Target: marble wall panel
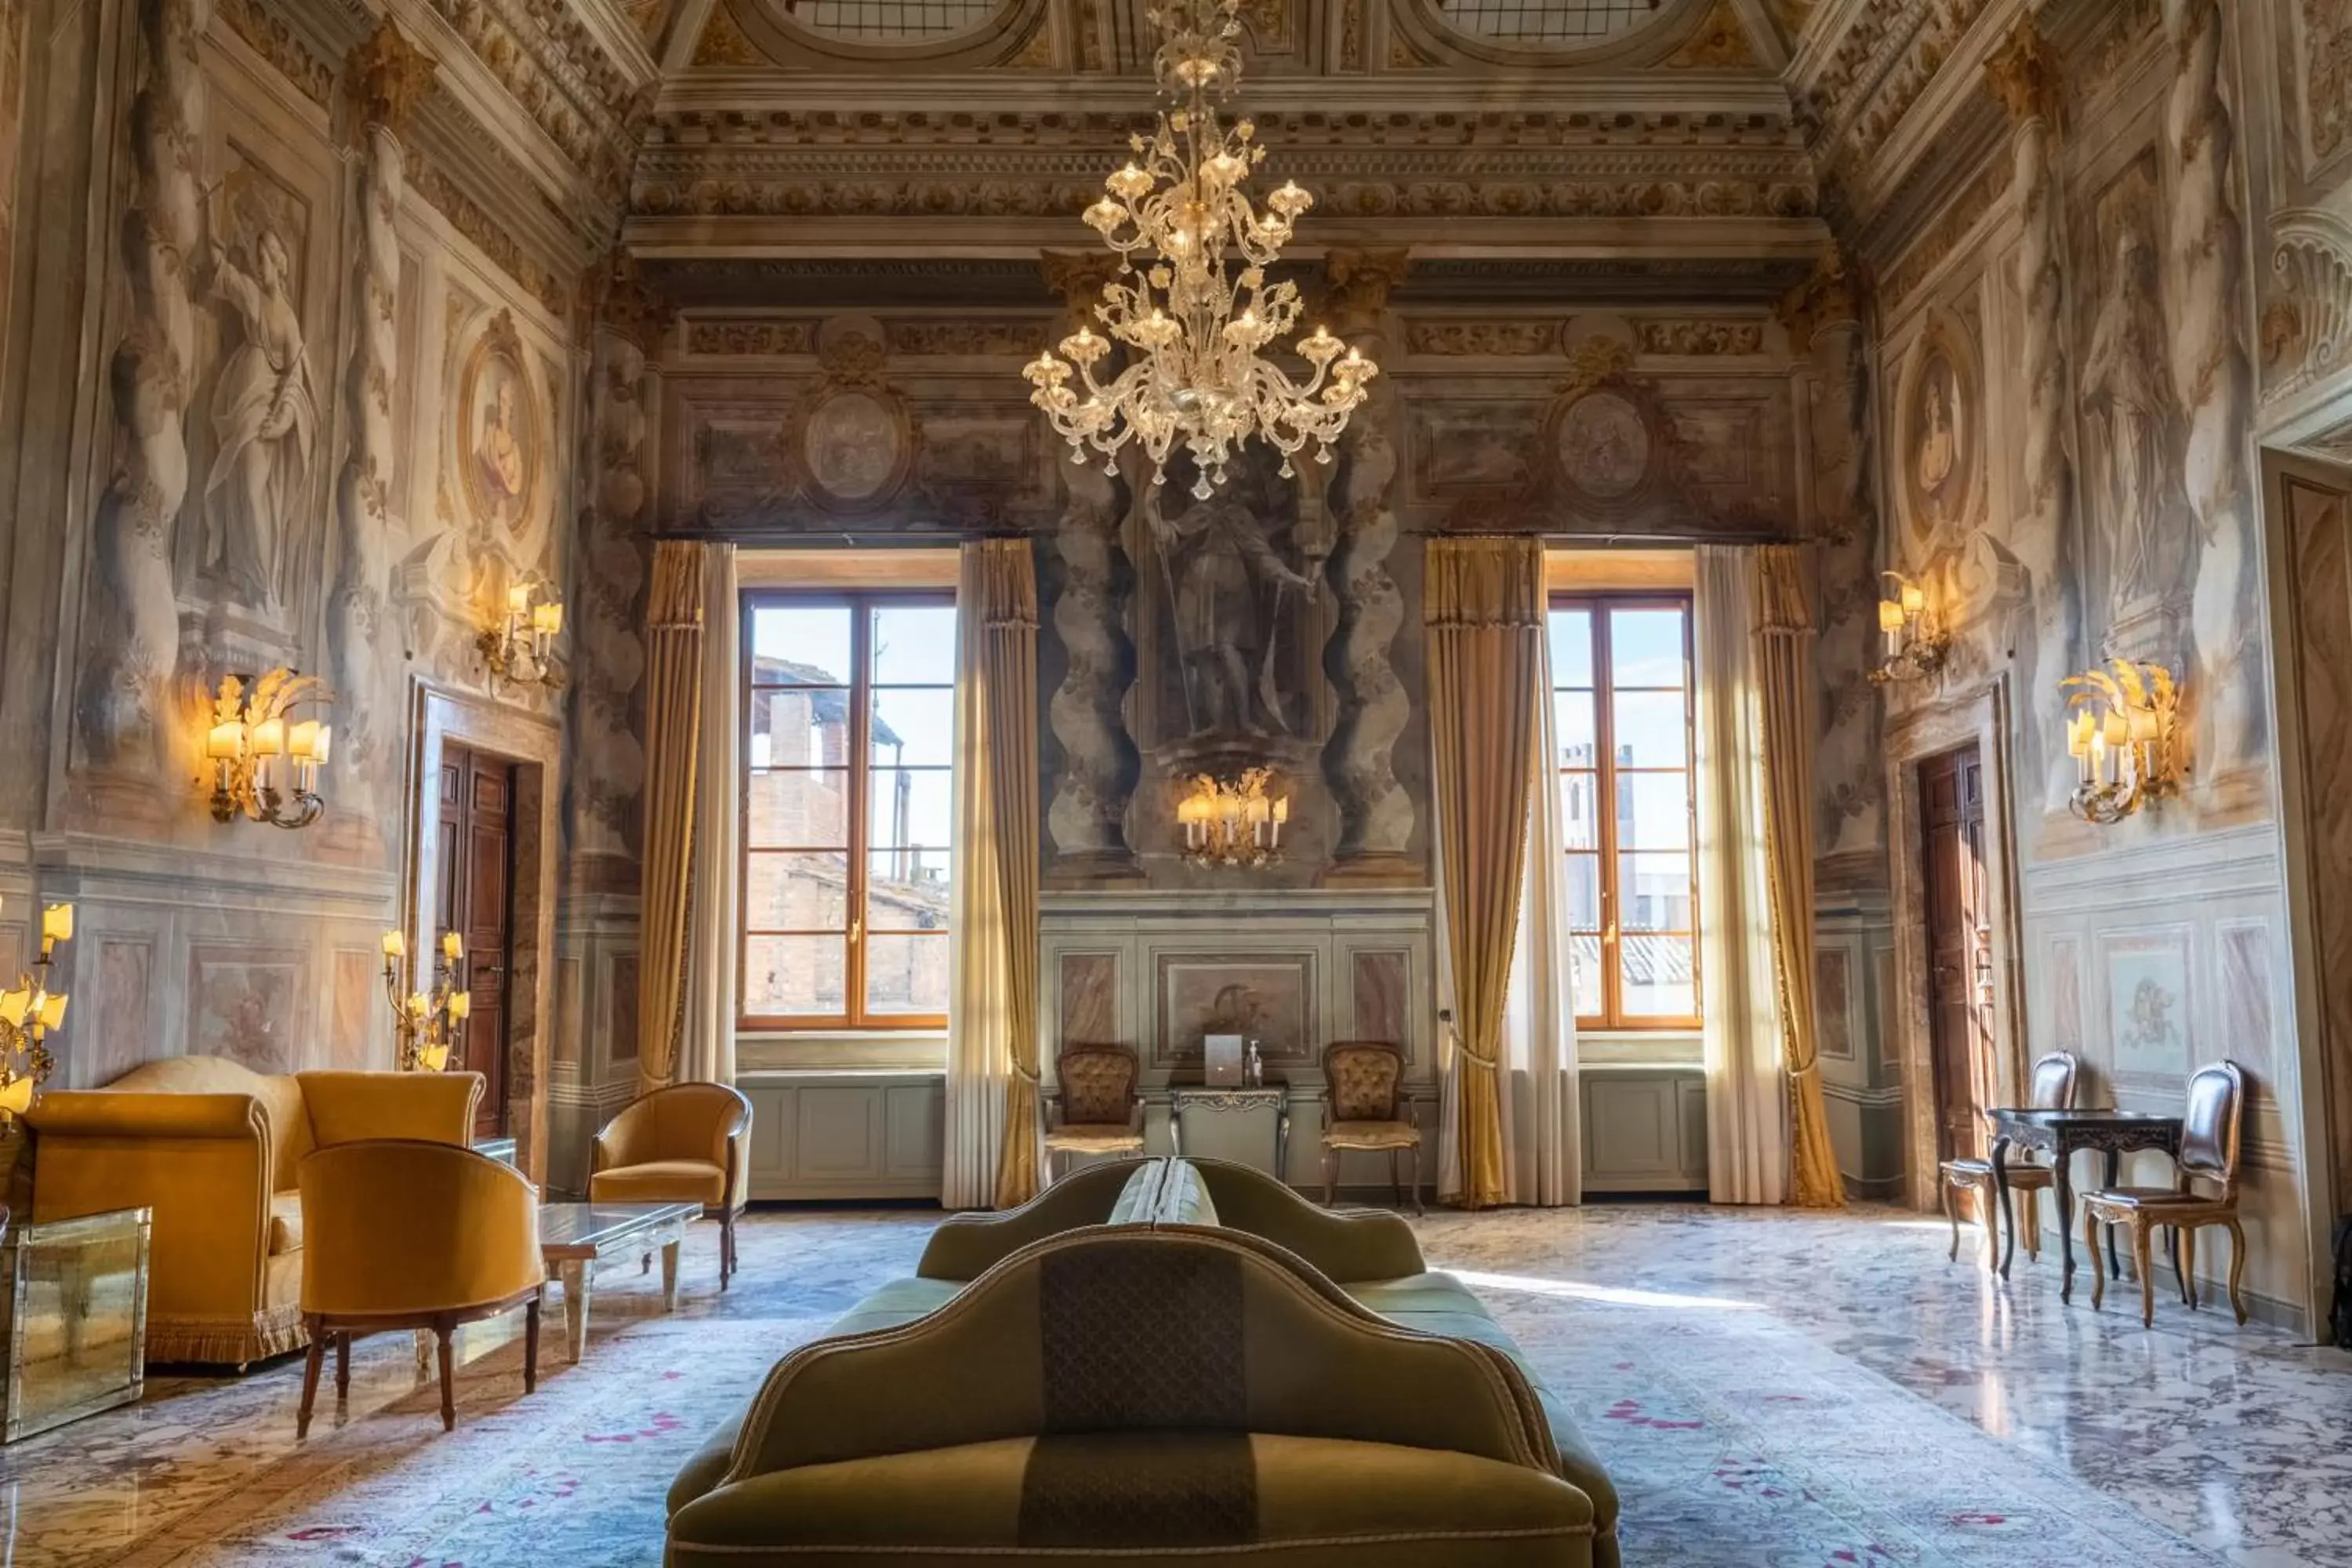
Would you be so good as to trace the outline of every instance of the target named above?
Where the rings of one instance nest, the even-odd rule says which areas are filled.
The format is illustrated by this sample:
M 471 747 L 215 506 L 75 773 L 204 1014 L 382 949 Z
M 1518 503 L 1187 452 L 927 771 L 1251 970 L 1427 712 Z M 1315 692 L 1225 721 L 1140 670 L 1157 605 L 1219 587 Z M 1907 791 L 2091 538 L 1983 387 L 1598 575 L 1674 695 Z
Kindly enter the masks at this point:
M 1817 1049 L 1822 1057 L 1841 1061 L 1853 1061 L 1854 1055 L 1851 984 L 1852 953 L 1843 947 L 1822 946 L 1815 950 L 1815 1004 L 1817 1025 Z
M 1106 952 L 1064 952 L 1058 969 L 1060 994 L 1059 1043 L 1128 1043 L 1121 1038 L 1118 1005 L 1118 955 Z
M 1352 1024 L 1354 1037 L 1403 1044 L 1411 1038 L 1408 1013 L 1411 997 L 1411 953 L 1407 951 L 1359 950 L 1351 954 Z
M 633 952 L 614 953 L 609 962 L 609 983 L 604 1009 L 609 1044 L 608 1059 L 614 1063 L 635 1063 L 638 1055 L 639 955 Z
M 569 956 L 558 960 L 556 999 L 557 1026 L 551 1060 L 556 1069 L 577 1069 L 583 1061 L 584 1032 L 582 1027 L 582 1001 L 580 991 L 584 964 L 580 957 Z
M 2273 1061 L 2275 976 L 2273 968 L 2272 930 L 2267 921 L 2225 921 L 2217 926 L 2219 965 L 2220 1035 L 2210 1052 L 2235 1060 L 2252 1073 L 2267 1075 Z
M 394 1067 L 388 1041 L 379 1049 L 378 1037 L 389 1036 L 385 1021 L 388 1007 L 383 988 L 381 950 L 338 946 L 332 951 L 330 1026 L 320 1065 L 348 1070 L 381 1070 Z
M 2049 994 L 2049 1037 L 2053 1048 L 2080 1053 L 2084 1040 L 2080 941 L 2074 936 L 2053 937 L 2046 945 Z
M 2100 943 L 2106 1003 L 2107 1038 L 2113 1072 L 2119 1083 L 2137 1082 L 2150 1088 L 2177 1088 L 2194 1059 L 2191 1042 L 2196 1022 L 2190 982 L 2190 929 L 2176 926 L 2102 933 Z
M 1264 1061 L 1270 1067 L 1314 1067 L 1322 1039 L 1316 952 L 1244 951 L 1225 952 L 1160 953 L 1155 967 L 1155 1034 L 1150 1045 L 1150 1063 L 1157 1068 L 1190 1067 L 1201 1061 L 1202 1036 L 1209 1033 L 1233 1033 L 1260 1039 Z
M 67 1073 L 69 1080 L 101 1087 L 136 1065 L 149 1054 L 148 1043 L 155 1038 L 153 1014 L 156 945 L 151 936 L 106 936 L 97 940 L 97 982 L 94 994 L 84 1003 L 89 1020 L 87 1029 L 76 1028 L 75 1066 Z

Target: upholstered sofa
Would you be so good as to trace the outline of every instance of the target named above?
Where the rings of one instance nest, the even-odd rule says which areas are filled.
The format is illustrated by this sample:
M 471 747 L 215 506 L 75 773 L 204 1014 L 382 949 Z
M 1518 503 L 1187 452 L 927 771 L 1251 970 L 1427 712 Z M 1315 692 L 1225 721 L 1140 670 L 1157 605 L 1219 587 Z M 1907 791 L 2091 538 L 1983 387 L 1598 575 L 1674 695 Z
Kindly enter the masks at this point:
M 50 1092 L 29 1114 L 34 1150 L 33 1218 L 43 1222 L 141 1205 L 152 1209 L 146 1355 L 155 1362 L 245 1364 L 305 1345 L 299 1305 L 304 1228 L 297 1171 L 312 1150 L 365 1139 L 398 1138 L 461 1144 L 468 1141 L 483 1080 L 476 1074 L 320 1072 L 264 1076 L 224 1058 L 184 1057 L 150 1061 L 99 1090 Z
M 956 1565 L 1020 1560 L 1121 1564 L 1176 1555 L 1192 1568 L 1265 1563 L 1360 1567 L 1617 1564 L 1617 1495 L 1604 1469 L 1506 1333 L 1459 1280 L 1427 1269 L 1410 1228 L 1393 1215 L 1328 1213 L 1252 1169 L 1216 1162 L 1151 1159 L 1091 1164 L 1015 1211 L 950 1218 L 934 1233 L 914 1277 L 888 1283 L 774 1369 L 747 1413 L 713 1434 L 669 1491 L 668 1563 L 818 1566 L 899 1560 Z

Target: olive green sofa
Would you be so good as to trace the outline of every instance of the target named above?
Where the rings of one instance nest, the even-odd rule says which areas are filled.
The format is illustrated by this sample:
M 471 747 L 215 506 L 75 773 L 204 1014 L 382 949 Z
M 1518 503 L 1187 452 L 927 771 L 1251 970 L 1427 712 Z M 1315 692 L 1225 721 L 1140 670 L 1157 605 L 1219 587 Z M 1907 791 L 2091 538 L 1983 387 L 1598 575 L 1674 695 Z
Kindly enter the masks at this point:
M 1285 1568 L 1617 1568 L 1617 1497 L 1606 1473 L 1507 1336 L 1457 1279 L 1427 1270 L 1409 1226 L 1389 1214 L 1329 1214 L 1247 1166 L 1148 1158 L 1090 1165 L 1015 1211 L 950 1217 L 933 1235 L 913 1278 L 890 1282 L 774 1368 L 748 1410 L 706 1442 L 670 1488 L 667 1563 L 826 1568 L 894 1561 L 956 1568 L 1021 1561 L 1112 1564 L 1177 1559 L 1191 1568 L 1277 1564 Z

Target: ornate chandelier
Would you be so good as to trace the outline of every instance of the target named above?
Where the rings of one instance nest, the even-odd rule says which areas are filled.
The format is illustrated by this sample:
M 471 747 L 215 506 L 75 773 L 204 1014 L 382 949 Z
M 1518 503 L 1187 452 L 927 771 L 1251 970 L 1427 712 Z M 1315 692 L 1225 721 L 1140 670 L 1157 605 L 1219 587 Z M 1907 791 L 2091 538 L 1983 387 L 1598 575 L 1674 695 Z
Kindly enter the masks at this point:
M 1036 404 L 1085 462 L 1089 449 L 1107 455 L 1106 471 L 1116 472 L 1116 454 L 1131 440 L 1139 441 L 1162 483 L 1167 456 L 1180 440 L 1195 460 L 1195 497 L 1210 498 L 1235 447 L 1256 435 L 1284 454 L 1283 475 L 1293 474 L 1290 458 L 1311 441 L 1324 463 L 1378 368 L 1320 326 L 1294 346 L 1311 372 L 1303 384 L 1260 354 L 1293 331 L 1301 309 L 1296 284 L 1265 278 L 1313 197 L 1291 182 L 1270 194 L 1261 215 L 1245 187 L 1265 153 L 1248 119 L 1225 126 L 1215 106 L 1235 91 L 1241 67 L 1237 0 L 1169 0 L 1148 15 L 1163 32 L 1153 71 L 1165 99 L 1154 135 L 1131 139 L 1136 158 L 1106 178 L 1107 195 L 1082 216 L 1122 261 L 1095 312 L 1109 337 L 1084 326 L 1024 368 Z M 1130 350 L 1129 363 L 1107 385 L 1095 375 L 1116 341 Z M 1228 276 L 1228 251 L 1243 265 Z M 1140 252 L 1146 263 L 1139 279 L 1133 260 Z

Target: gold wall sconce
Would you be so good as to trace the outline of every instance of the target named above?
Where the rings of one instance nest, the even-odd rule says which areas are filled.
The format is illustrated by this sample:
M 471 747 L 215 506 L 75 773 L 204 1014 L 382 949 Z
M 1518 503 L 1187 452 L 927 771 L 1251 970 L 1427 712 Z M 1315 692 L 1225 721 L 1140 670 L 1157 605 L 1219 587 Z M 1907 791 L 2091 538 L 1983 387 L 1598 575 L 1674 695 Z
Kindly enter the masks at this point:
M 22 974 L 16 987 L 0 992 L 0 1126 L 26 1112 L 55 1065 L 46 1043 L 48 1036 L 61 1027 L 68 1001 L 68 994 L 51 987 L 51 972 L 57 945 L 73 938 L 74 906 L 61 903 L 47 906 L 42 914 L 39 955 L 31 972 Z
M 1289 819 L 1290 799 L 1274 784 L 1268 768 L 1248 768 L 1232 779 L 1222 780 L 1206 773 L 1194 776 L 1176 813 L 1183 837 L 1182 860 L 1186 865 L 1220 868 L 1258 868 L 1279 862 L 1281 830 Z
M 552 643 L 562 628 L 565 606 L 551 594 L 533 603 L 544 585 L 523 581 L 510 586 L 500 625 L 479 633 L 477 645 L 496 680 L 558 688 L 562 679 L 551 658 Z
M 307 827 L 320 816 L 324 804 L 317 789 L 320 771 L 330 758 L 332 725 L 315 719 L 290 720 L 291 710 L 299 706 L 324 708 L 331 700 L 321 681 L 279 666 L 248 684 L 237 676 L 224 677 L 215 700 L 213 722 L 207 733 L 206 754 L 215 773 L 210 805 L 214 820 L 226 825 L 240 816 L 289 829 Z
M 2178 792 L 2182 770 L 2179 749 L 2179 689 L 2171 673 L 2160 665 L 2115 658 L 2106 669 L 2093 669 L 2061 681 L 2069 704 L 2068 750 L 2078 764 L 2079 782 L 2069 801 L 2073 813 L 2088 823 L 2109 826 L 2137 813 L 2148 801 Z
M 1936 624 L 1927 608 L 1925 591 L 1917 582 L 1898 572 L 1887 571 L 1882 574 L 1895 583 L 1894 594 L 1878 604 L 1879 621 L 1885 646 L 1880 663 L 1868 673 L 1874 684 L 1918 680 L 1935 673 L 1945 662 L 1949 638 Z
M 455 931 L 443 933 L 436 952 L 434 980 L 430 990 L 412 990 L 402 968 L 408 956 L 405 937 L 398 930 L 389 930 L 382 937 L 385 994 L 394 1016 L 400 1070 L 438 1072 L 448 1067 L 459 1032 L 470 1016 L 470 992 L 465 978 L 462 938 Z

